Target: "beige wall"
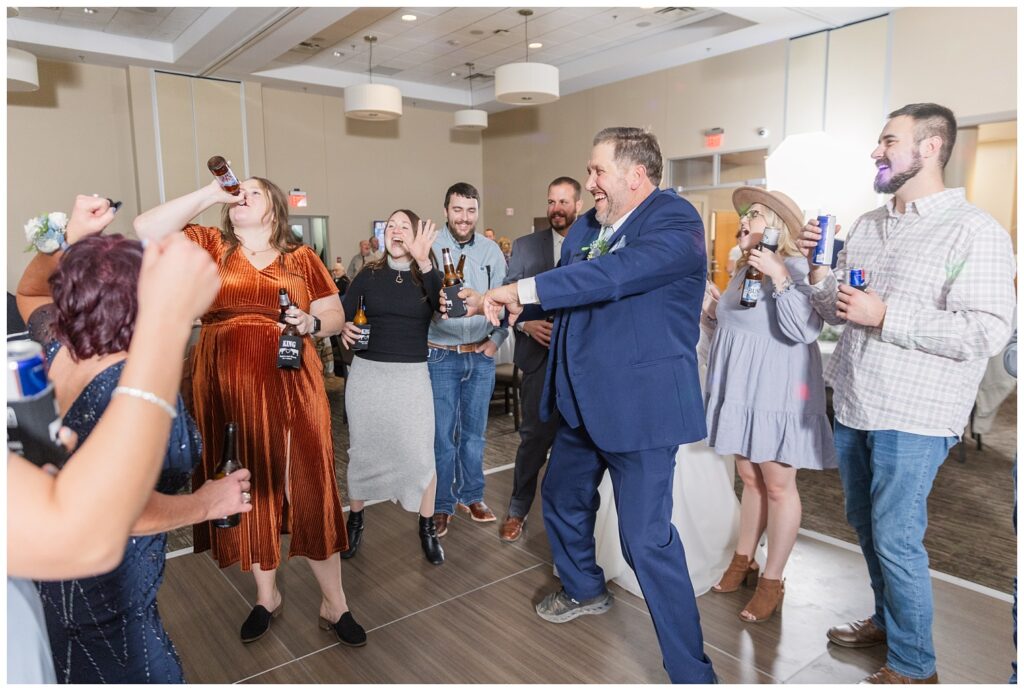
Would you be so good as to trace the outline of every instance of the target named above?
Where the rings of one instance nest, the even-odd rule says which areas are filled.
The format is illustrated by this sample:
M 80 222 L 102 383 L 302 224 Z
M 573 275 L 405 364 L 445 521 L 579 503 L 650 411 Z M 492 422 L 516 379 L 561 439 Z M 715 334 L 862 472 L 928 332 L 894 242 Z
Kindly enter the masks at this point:
M 558 174 L 582 175 L 591 137 L 601 127 L 611 125 L 651 126 L 659 138 L 665 158 L 705 155 L 701 132 L 717 125 L 726 129 L 722 152 L 777 146 L 785 133 L 792 134 L 820 130 L 823 114 L 827 132 L 863 152 L 864 186 L 851 194 L 851 207 L 863 211 L 878 203 L 869 183 L 873 172 L 869 156 L 887 111 L 910 102 L 929 100 L 949 105 L 961 119 L 1016 111 L 1016 10 L 1012 8 L 914 8 L 894 11 L 891 15 L 829 32 L 752 48 L 570 95 L 553 104 L 491 115 L 491 126 L 484 132 L 484 187 L 491 206 L 513 207 L 516 215 L 507 221 L 513 237 L 530 231 L 530 218 L 544 214 L 546 183 Z M 726 196 L 702 194 L 708 212 Z M 766 126 L 772 134 L 760 139 L 754 131 Z M 591 206 L 591 196 L 584 194 L 584 208 Z
M 30 217 L 53 211 L 69 212 L 75 195 L 81 193 L 107 196 L 125 203 L 111 227 L 112 232 L 129 232 L 131 220 L 138 211 L 126 73 L 123 69 L 38 60 L 41 89 L 30 93 L 8 93 L 7 228 L 7 286 L 12 293 L 33 254 L 24 252 L 26 245 L 23 226 Z
M 1017 9 L 1011 8 L 912 8 L 893 12 L 892 82 L 890 101 L 892 110 L 908 103 L 934 101 L 950 107 L 959 118 L 1013 111 L 1017 109 Z
M 395 208 L 404 207 L 443 223 L 443 194 L 449 185 L 460 180 L 483 187 L 481 135 L 451 130 L 452 113 L 405 105 L 405 113 L 397 123 L 366 123 L 346 119 L 343 98 L 261 87 L 258 83 L 239 84 L 155 73 L 139 67 L 123 69 L 40 60 L 40 92 L 8 95 L 8 290 L 13 291 L 32 255 L 24 252 L 23 224 L 30 217 L 48 211 L 69 211 L 75 193 L 99 193 L 125 202 L 111 230 L 131 235 L 131 220 L 140 211 L 160 203 L 161 187 L 165 198 L 187 193 L 210 180 L 205 161 L 215 153 L 226 156 L 239 176 L 247 174 L 266 176 L 286 191 L 298 186 L 308 193 L 309 205 L 301 214 L 328 216 L 330 253 L 349 259 L 362 239 L 369 236 L 372 220 L 385 218 Z M 210 209 L 199 221 L 216 224 L 218 213 Z M 494 214 L 484 198 L 482 226 Z
M 547 183 L 558 175 L 571 175 L 583 182 L 592 135 L 611 123 L 650 127 L 659 136 L 666 158 L 704 154 L 702 131 L 716 126 L 725 128 L 724 152 L 779 145 L 786 129 L 799 132 L 820 121 L 824 86 L 823 38 L 814 36 L 752 48 L 566 96 L 554 104 L 495 113 L 483 135 L 452 131 L 450 113 L 405 105 L 405 115 L 395 123 L 367 123 L 344 119 L 342 98 L 244 84 L 238 85 L 159 75 L 140 67 L 124 69 L 40 60 L 40 91 L 8 95 L 8 289 L 13 289 L 31 255 L 24 253 L 22 226 L 29 217 L 45 211 L 68 210 L 76 192 L 97 192 L 126 202 L 112 230 L 130 233 L 130 218 L 160 201 L 157 146 L 164 164 L 164 194 L 180 193 L 205 180 L 205 159 L 214 149 L 232 159 L 238 174 L 244 174 L 240 136 L 243 116 L 250 174 L 266 175 L 285 189 L 300 186 L 309 194 L 308 215 L 328 215 L 331 253 L 348 258 L 376 220 L 401 205 L 440 221 L 444 189 L 460 179 L 480 186 L 484 198 L 481 224 L 513 238 L 530 231 L 533 217 L 544 215 Z M 886 110 L 913 101 L 932 100 L 949 105 L 963 119 L 1016 110 L 1016 9 L 914 8 L 832 32 L 826 119 L 828 129 L 856 139 L 867 155 Z M 768 127 L 771 137 L 758 138 L 756 128 Z

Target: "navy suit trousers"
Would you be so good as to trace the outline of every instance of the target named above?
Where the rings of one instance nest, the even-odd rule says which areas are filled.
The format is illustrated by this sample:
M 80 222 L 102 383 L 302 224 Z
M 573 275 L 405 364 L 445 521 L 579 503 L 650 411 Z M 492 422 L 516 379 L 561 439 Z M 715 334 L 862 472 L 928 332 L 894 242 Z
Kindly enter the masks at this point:
M 704 654 L 699 615 L 680 537 L 671 522 L 673 476 L 677 447 L 613 454 L 598 449 L 583 426 L 574 429 L 563 422 L 557 431 L 542 491 L 544 518 L 556 568 L 567 594 L 579 601 L 595 597 L 606 591 L 605 577 L 595 560 L 594 522 L 600 502 L 598 488 L 606 468 L 611 476 L 623 555 L 635 573 L 651 614 L 668 674 L 672 683 L 711 683 L 714 679 L 711 662 Z

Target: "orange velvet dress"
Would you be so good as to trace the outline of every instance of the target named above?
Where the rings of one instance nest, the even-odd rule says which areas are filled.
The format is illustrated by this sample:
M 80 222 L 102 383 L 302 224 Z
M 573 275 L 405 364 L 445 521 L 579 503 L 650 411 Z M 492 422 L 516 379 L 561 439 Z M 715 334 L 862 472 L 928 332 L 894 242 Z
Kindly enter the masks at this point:
M 304 338 L 301 369 L 277 369 L 279 289 L 284 286 L 295 305 L 308 312 L 312 301 L 337 293 L 337 288 L 318 256 L 306 245 L 284 256 L 284 267 L 277 260 L 261 271 L 253 267 L 241 246 L 222 263 L 226 248 L 218 228 L 189 225 L 184 232 L 192 241 L 207 250 L 220 267 L 221 288 L 210 310 L 204 315 L 192 367 L 195 415 L 204 443 L 202 470 L 194 474 L 193 491 L 214 474 L 221 459 L 225 424 L 230 421 L 238 423 L 238 449 L 241 462 L 252 474 L 252 511 L 243 514 L 239 526 L 221 530 L 204 521 L 194 527 L 195 552 L 209 549 L 222 568 L 240 561 L 242 570 L 249 571 L 255 562 L 265 570 L 280 566 L 280 534 L 291 533 L 289 556 L 300 555 L 319 561 L 347 548 L 347 536 L 336 482 L 330 412 L 322 375 L 322 366 L 312 338 Z

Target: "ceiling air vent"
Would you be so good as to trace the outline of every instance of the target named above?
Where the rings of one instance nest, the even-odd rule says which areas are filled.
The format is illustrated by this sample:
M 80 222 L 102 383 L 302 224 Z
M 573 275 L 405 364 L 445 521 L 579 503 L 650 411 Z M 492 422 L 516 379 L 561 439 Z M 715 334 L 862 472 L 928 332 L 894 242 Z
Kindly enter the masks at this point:
M 292 50 L 301 53 L 311 55 L 318 53 L 324 48 L 317 36 L 297 44 Z
M 494 74 L 488 74 L 477 72 L 468 75 L 463 79 L 486 80 L 494 80 Z
M 373 66 L 373 71 L 374 75 L 392 76 L 402 71 L 401 69 L 379 65 Z
M 694 7 L 665 7 L 656 11 L 655 14 L 664 15 L 671 15 L 674 17 L 678 17 L 684 15 L 691 14 L 697 11 Z

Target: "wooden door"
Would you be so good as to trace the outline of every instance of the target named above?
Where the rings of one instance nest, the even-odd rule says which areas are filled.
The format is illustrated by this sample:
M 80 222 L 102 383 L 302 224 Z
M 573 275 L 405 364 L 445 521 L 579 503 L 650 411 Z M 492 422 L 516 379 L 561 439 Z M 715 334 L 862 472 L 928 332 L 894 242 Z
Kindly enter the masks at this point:
M 730 277 L 727 271 L 728 255 L 736 243 L 735 236 L 739 226 L 739 216 L 735 211 L 721 210 L 712 211 L 711 226 L 712 224 L 709 276 L 712 281 L 721 291 L 725 291 L 728 285 Z

